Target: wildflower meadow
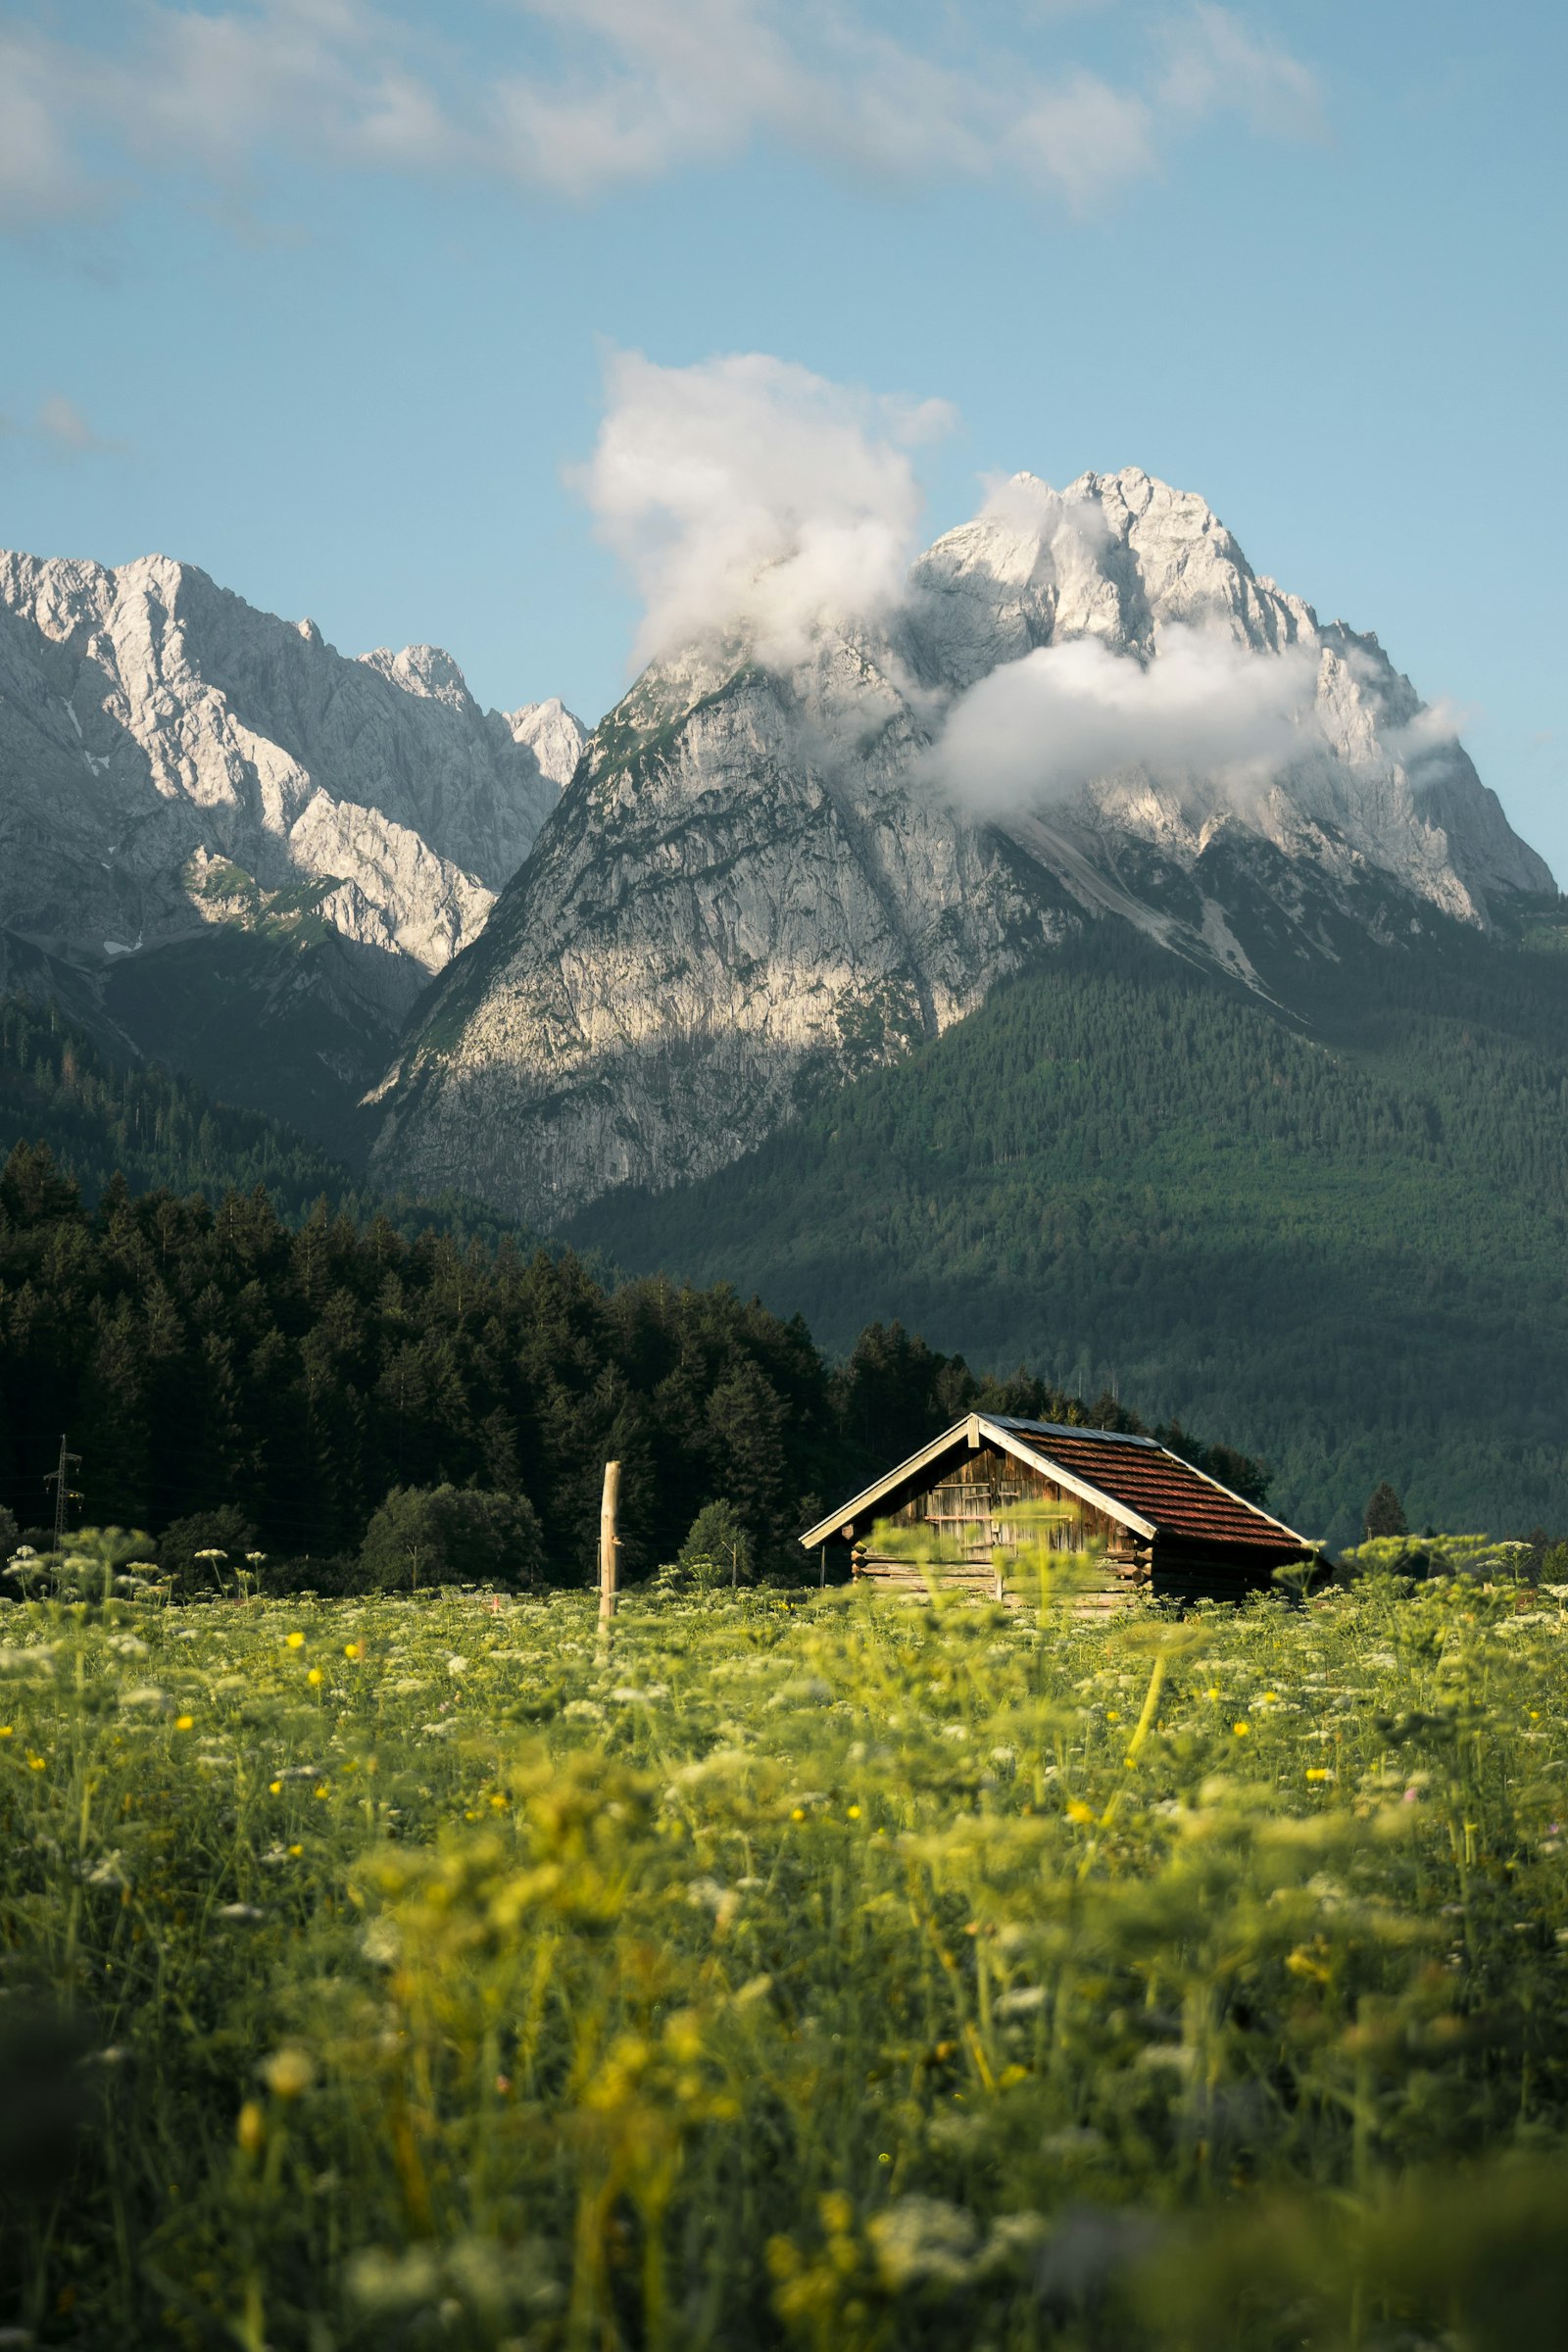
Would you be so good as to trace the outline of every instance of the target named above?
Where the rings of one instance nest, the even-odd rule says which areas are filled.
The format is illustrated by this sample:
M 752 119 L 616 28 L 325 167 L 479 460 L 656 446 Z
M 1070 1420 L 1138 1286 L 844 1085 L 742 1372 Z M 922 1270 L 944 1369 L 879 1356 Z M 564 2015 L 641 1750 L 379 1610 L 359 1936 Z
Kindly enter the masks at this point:
M 1 2030 L 7 2091 L 0 2131 L 6 2345 L 490 2348 L 490 2352 L 879 2352 L 1363 2347 L 1497 2351 L 1561 2341 L 1568 2305 L 1568 1589 L 1371 1573 L 1349 1589 L 1177 1617 L 1152 1605 L 1113 1618 L 844 1591 L 629 1594 L 606 1639 L 584 1594 L 526 1598 L 458 1588 L 358 1600 L 118 1597 L 107 1571 L 101 1593 L 26 1600 L 0 1616 Z

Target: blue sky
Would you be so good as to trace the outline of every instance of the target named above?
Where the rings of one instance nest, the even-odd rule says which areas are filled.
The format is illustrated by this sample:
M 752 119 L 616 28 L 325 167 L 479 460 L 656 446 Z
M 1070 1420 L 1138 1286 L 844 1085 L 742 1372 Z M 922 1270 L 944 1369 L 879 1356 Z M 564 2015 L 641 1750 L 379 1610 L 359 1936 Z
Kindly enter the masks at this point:
M 1134 462 L 1208 498 L 1261 571 L 1381 638 L 1424 693 L 1467 710 L 1466 738 L 1517 824 L 1568 880 L 1568 740 L 1558 709 L 1565 530 L 1562 93 L 1568 11 L 1505 0 L 1484 12 L 1439 0 L 1321 0 L 1313 9 L 1029 0 L 819 6 L 807 0 L 475 0 L 435 11 L 380 0 L 208 0 L 196 6 L 0 5 L 0 545 L 119 562 L 155 548 L 192 560 L 262 607 L 314 617 L 344 651 L 423 639 L 447 646 L 483 701 L 508 705 L 557 691 L 592 720 L 623 687 L 639 603 L 571 476 L 592 455 L 614 352 L 684 369 L 725 354 L 766 353 L 842 385 L 952 405 L 950 429 L 915 448 L 928 536 L 974 511 L 981 476 L 1025 466 L 1054 481 Z

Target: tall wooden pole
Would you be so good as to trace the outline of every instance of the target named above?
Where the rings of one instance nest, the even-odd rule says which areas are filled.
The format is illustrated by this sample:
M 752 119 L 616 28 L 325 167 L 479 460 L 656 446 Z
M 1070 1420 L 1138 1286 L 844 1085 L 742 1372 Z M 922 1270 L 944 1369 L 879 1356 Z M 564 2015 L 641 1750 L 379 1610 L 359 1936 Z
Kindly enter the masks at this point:
M 600 1555 L 600 1624 L 607 1628 L 614 1612 L 617 1587 L 616 1526 L 620 1466 L 618 1460 L 606 1463 L 601 1513 Z

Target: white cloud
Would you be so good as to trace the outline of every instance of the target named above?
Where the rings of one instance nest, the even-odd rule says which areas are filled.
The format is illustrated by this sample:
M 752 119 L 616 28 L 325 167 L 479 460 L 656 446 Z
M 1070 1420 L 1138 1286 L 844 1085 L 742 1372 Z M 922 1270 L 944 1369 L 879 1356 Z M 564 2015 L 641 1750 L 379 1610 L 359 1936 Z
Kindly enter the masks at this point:
M 1198 121 L 1225 112 L 1241 113 L 1256 130 L 1290 136 L 1322 136 L 1322 95 L 1314 74 L 1281 46 L 1254 39 L 1234 12 L 1202 0 L 1187 18 L 1167 29 L 1167 65 L 1157 90 L 1163 106 Z
M 117 454 L 123 448 L 122 443 L 99 434 L 74 403 L 61 393 L 53 392 L 44 399 L 38 410 L 35 427 L 38 437 L 58 455 L 73 457 L 97 454 Z
M 993 671 L 962 695 L 950 713 L 930 760 L 931 774 L 959 806 L 984 816 L 1059 802 L 1090 781 L 1135 768 L 1162 786 L 1200 779 L 1240 797 L 1318 744 L 1312 707 L 1318 667 L 1312 655 L 1298 648 L 1279 656 L 1259 654 L 1220 632 L 1169 625 L 1158 634 L 1154 656 L 1147 664 L 1089 636 L 1044 647 Z
M 952 425 L 954 414 L 941 403 L 874 399 L 763 354 L 733 355 L 682 368 L 662 368 L 636 353 L 617 353 L 607 364 L 607 413 L 592 458 L 574 476 L 604 540 L 624 562 L 645 601 L 638 661 L 730 628 L 745 632 L 759 659 L 785 666 L 803 652 L 815 621 L 826 612 L 871 617 L 900 600 L 922 503 L 909 449 Z
M 87 152 L 105 147 L 149 172 L 193 170 L 230 187 L 286 148 L 320 166 L 498 179 L 582 198 L 771 142 L 853 172 L 913 183 L 986 179 L 1085 207 L 1158 168 L 1160 125 L 1187 126 L 1230 107 L 1265 127 L 1293 127 L 1317 102 L 1311 74 L 1284 50 L 1259 44 L 1228 11 L 1208 4 L 1149 29 L 1129 19 L 1127 69 L 1118 82 L 1090 72 L 1064 48 L 1071 33 L 1020 0 L 1001 12 L 1012 39 L 998 47 L 964 18 L 952 19 L 943 54 L 882 28 L 873 0 L 516 0 L 484 13 L 483 49 L 392 0 L 235 0 L 194 8 L 148 0 L 113 45 L 0 32 L 0 220 L 22 225 L 103 200 L 113 178 Z
M 607 413 L 591 459 L 574 476 L 602 538 L 623 562 L 645 604 L 634 655 L 640 663 L 705 641 L 741 636 L 756 660 L 784 670 L 803 658 L 822 621 L 894 620 L 905 606 L 922 501 L 911 447 L 956 421 L 944 404 L 877 399 L 763 354 L 734 355 L 680 368 L 660 367 L 639 353 L 615 353 L 607 364 Z M 1061 800 L 1092 779 L 1136 769 L 1160 785 L 1196 779 L 1236 799 L 1322 743 L 1314 712 L 1318 663 L 1309 651 L 1262 655 L 1216 628 L 1164 627 L 1148 663 L 1088 635 L 1050 645 L 990 672 L 953 704 L 926 766 L 929 777 L 956 806 L 983 817 Z M 1098 502 L 1074 502 L 1027 476 L 994 485 L 984 513 L 996 526 L 1050 549 L 1059 577 L 1096 564 L 1107 526 Z
M 71 151 L 70 137 L 51 61 L 36 42 L 0 35 L 0 227 L 29 227 L 38 221 L 62 218 L 84 208 L 89 196 L 83 175 Z
M 1056 89 L 1036 92 L 1005 128 L 1004 154 L 1035 183 L 1055 184 L 1077 211 L 1083 211 L 1125 182 L 1147 175 L 1156 168 L 1152 110 L 1140 96 L 1115 90 L 1093 74 L 1077 74 Z

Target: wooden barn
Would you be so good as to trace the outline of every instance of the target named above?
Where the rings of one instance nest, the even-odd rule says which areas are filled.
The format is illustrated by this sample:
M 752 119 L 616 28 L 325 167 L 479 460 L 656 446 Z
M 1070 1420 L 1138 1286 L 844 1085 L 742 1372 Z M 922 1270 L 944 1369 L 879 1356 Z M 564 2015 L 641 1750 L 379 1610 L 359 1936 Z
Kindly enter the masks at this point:
M 1268 1586 L 1276 1567 L 1312 1560 L 1317 1549 L 1306 1539 L 1149 1438 L 973 1412 L 808 1531 L 799 1539 L 808 1551 L 837 1541 L 850 1543 L 855 1576 L 894 1587 L 920 1588 L 920 1569 L 875 1548 L 875 1525 L 927 1526 L 962 1554 L 940 1571 L 944 1582 L 972 1586 L 978 1596 L 998 1591 L 994 1551 L 1045 1541 L 1067 1553 L 1104 1546 L 1082 1599 L 1109 1607 L 1135 1592 L 1174 1598 L 1236 1597 Z M 1048 1527 L 1029 1523 L 1028 1506 L 1068 1505 L 1068 1515 Z

